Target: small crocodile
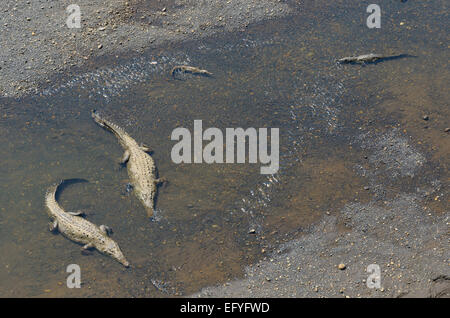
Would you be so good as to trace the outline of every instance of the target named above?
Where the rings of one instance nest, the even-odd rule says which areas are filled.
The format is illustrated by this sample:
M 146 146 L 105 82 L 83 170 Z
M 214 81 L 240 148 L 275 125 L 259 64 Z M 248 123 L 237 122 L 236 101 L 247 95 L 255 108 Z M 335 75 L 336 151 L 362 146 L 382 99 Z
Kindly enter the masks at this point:
M 191 66 L 183 65 L 179 65 L 181 66 L 175 66 L 171 71 L 172 78 L 176 76 L 174 75 L 178 72 L 190 73 L 194 75 L 212 76 L 213 74 L 210 72 L 206 70 Z
M 64 180 L 59 183 L 52 186 L 48 189 L 45 198 L 45 203 L 49 217 L 54 221 L 50 225 L 50 230 L 53 231 L 57 230 L 67 238 L 78 243 L 84 244 L 83 251 L 93 248 L 104 254 L 108 255 L 115 259 L 126 267 L 129 267 L 129 263 L 124 256 L 117 243 L 108 236 L 112 229 L 104 225 L 98 226 L 81 217 L 82 212 L 66 212 L 61 208 L 56 199 L 56 194 L 58 191 L 61 184 L 65 182 Z
M 371 54 L 367 54 L 356 56 L 351 56 L 342 58 L 337 60 L 338 63 L 345 64 L 359 64 L 372 63 L 380 61 L 398 59 L 408 57 L 417 57 L 412 55 L 404 54 L 387 56 L 383 55 L 370 53 Z
M 337 60 L 340 63 L 346 64 L 351 63 L 364 63 L 373 62 L 380 59 L 387 57 L 377 54 L 369 53 L 371 54 L 367 54 L 356 56 L 351 56 L 342 58 Z
M 148 153 L 151 150 L 145 145 L 140 145 L 121 128 L 115 124 L 101 117 L 97 111 L 93 110 L 92 113 L 92 117 L 96 123 L 112 132 L 118 138 L 119 142 L 125 150 L 124 154 L 120 163 L 123 164 L 127 164 L 127 168 L 131 186 L 139 200 L 142 202 L 147 211 L 148 217 L 152 217 L 154 213 L 154 203 L 157 189 L 157 185 L 165 181 L 165 179 L 159 178 L 161 179 L 156 178 L 156 169 L 154 161 Z

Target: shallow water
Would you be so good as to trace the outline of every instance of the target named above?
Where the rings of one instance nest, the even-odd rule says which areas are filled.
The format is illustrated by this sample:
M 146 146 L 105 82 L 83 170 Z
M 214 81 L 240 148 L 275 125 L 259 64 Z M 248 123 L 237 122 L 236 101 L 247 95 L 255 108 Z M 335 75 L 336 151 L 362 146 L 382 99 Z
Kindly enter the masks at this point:
M 370 192 L 363 190 L 364 180 L 354 166 L 369 167 L 363 146 L 352 146 L 360 134 L 380 132 L 395 127 L 412 137 L 426 155 L 423 175 L 401 178 L 392 185 L 392 194 L 447 174 L 448 137 L 442 132 L 448 117 L 448 21 L 444 0 L 423 4 L 394 3 L 383 3 L 383 27 L 379 30 L 369 30 L 364 24 L 366 15 L 364 5 L 339 4 L 339 8 L 310 6 L 293 16 L 252 26 L 245 31 L 214 37 L 197 42 L 178 44 L 137 57 L 106 58 L 99 67 L 56 79 L 52 85 L 20 100 L 0 99 L 1 182 L 0 187 L 0 266 L 1 296 L 144 296 L 149 297 L 187 295 L 209 285 L 219 284 L 242 275 L 244 266 L 254 262 L 281 243 L 299 236 L 326 212 L 335 213 L 348 202 L 369 200 Z M 174 164 L 170 158 L 172 130 L 179 126 L 192 130 L 194 119 L 202 119 L 204 128 L 275 127 L 280 129 L 280 171 L 271 177 L 259 174 L 260 164 Z M 60 195 L 60 204 L 67 210 L 85 210 L 93 223 L 110 225 L 114 230 L 113 238 L 118 242 L 133 267 L 126 269 L 111 259 L 96 252 L 88 256 L 81 255 L 80 246 L 48 231 L 43 201 L 45 190 L 55 181 L 67 178 L 85 178 L 90 182 L 70 185 Z M 149 221 L 144 210 L 133 194 L 126 194 L 127 172 L 116 164 L 123 151 L 113 135 L 95 125 L 89 115 L 94 107 L 137 139 L 151 146 L 160 176 L 168 179 L 170 184 L 159 189 L 156 222 Z M 418 56 L 368 65 L 336 65 L 335 58 L 374 51 L 389 54 L 407 53 Z M 185 75 L 181 80 L 170 79 L 169 72 L 174 65 L 183 63 L 199 66 L 215 73 L 211 78 Z M 83 288 L 76 290 L 65 287 L 66 266 L 73 263 L 81 265 Z M 432 113 L 432 123 L 424 130 L 423 113 Z M 433 202 L 436 211 L 446 209 L 438 202 Z

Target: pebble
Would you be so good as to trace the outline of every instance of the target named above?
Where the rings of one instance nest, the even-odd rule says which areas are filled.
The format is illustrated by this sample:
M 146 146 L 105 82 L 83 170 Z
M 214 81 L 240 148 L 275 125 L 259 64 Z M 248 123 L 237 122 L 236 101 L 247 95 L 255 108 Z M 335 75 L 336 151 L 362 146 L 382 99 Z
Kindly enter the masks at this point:
M 444 132 L 450 132 L 450 127 L 446 128 L 445 127 Z
M 342 263 L 338 265 L 338 269 L 341 270 L 345 270 L 346 269 L 346 265 Z
M 100 43 L 98 46 L 98 49 L 102 49 L 103 47 L 102 43 L 101 45 Z
M 429 120 L 429 116 L 427 115 L 425 115 L 421 118 L 424 118 L 422 119 L 426 121 Z

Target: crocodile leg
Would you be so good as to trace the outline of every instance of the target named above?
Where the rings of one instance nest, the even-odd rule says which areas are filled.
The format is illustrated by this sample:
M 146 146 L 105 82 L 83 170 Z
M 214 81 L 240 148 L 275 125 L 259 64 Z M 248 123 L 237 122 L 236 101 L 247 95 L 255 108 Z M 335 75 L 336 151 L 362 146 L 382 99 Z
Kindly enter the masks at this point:
M 150 153 L 148 152 L 152 152 L 152 151 L 149 147 L 143 146 L 141 146 L 140 149 L 145 152 Z
M 91 243 L 89 243 L 85 245 L 81 248 L 84 250 L 86 250 L 94 248 L 94 245 Z
M 49 224 L 49 229 L 52 233 L 53 232 L 57 231 L 58 227 L 58 223 L 57 220 L 54 220 L 53 222 Z
M 112 233 L 112 229 L 109 227 L 105 225 L 100 225 L 100 227 L 99 227 L 101 231 L 105 233 L 105 234 L 109 236 Z
M 83 211 L 77 211 L 75 212 L 66 212 L 69 214 L 74 216 L 78 216 L 82 217 L 86 215 L 85 214 Z
M 90 243 L 87 244 L 82 247 L 81 253 L 84 255 L 90 255 L 91 253 L 90 249 L 94 248 L 95 247 L 94 244 Z
M 122 160 L 121 158 L 120 164 L 122 165 L 126 164 L 129 159 L 130 155 L 129 151 L 127 150 L 126 150 L 123 155 Z
M 159 178 L 155 180 L 156 184 L 159 185 L 164 184 L 165 186 L 168 182 L 168 180 L 167 179 L 163 177 L 164 178 Z

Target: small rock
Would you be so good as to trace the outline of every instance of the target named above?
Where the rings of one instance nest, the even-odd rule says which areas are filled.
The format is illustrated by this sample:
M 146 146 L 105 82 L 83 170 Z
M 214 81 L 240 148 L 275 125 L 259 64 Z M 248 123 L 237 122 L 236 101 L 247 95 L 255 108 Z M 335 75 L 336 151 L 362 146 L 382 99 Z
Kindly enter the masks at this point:
M 102 49 L 103 47 L 102 43 L 101 45 L 100 43 L 98 46 L 98 49 Z
M 427 115 L 425 115 L 421 118 L 424 118 L 422 119 L 426 121 L 429 120 L 429 116 Z
M 254 229 L 250 229 L 248 233 L 251 234 L 255 234 L 256 232 L 256 230 Z
M 445 127 L 444 132 L 450 132 L 450 128 L 446 128 Z
M 345 270 L 346 269 L 346 265 L 342 263 L 338 265 L 338 269 L 341 270 Z

